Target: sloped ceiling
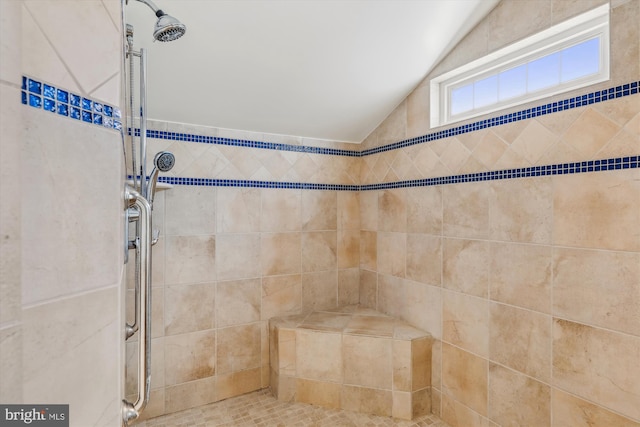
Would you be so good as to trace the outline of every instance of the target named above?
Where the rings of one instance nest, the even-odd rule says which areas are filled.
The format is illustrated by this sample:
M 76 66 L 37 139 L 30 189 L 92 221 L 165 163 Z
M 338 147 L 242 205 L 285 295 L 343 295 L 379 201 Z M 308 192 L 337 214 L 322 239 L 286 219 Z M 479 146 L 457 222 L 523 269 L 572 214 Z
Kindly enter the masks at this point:
M 359 143 L 411 92 L 446 53 L 497 4 L 498 0 L 156 0 L 157 6 L 187 25 L 187 33 L 180 39 L 167 43 L 153 42 L 152 34 L 156 18 L 147 6 L 135 0 L 129 0 L 125 11 L 126 21 L 134 26 L 134 49 L 146 48 L 148 52 L 148 116 L 154 119 L 225 128 Z

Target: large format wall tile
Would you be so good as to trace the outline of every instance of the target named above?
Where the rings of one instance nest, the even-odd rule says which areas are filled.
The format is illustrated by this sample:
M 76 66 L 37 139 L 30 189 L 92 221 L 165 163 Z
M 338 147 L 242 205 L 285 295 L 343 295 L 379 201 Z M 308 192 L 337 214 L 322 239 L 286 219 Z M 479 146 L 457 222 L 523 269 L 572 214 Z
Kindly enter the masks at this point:
M 640 394 L 640 384 L 637 380 L 640 376 L 640 366 L 637 362 L 640 358 L 640 338 L 596 328 L 556 318 L 553 329 L 553 385 L 594 402 L 598 402 L 604 406 L 636 420 L 640 420 L 640 409 L 637 404 Z
M 487 360 L 474 355 L 451 345 L 443 343 L 442 348 L 442 390 L 444 394 L 454 397 L 455 399 L 482 415 L 487 416 L 487 392 L 488 364 Z

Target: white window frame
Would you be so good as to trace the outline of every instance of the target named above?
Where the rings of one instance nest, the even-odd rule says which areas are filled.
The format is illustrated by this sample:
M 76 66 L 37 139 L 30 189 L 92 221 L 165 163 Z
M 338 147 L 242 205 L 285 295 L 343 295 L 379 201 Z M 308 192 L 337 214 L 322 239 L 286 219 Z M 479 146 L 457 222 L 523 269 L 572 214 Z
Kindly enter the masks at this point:
M 609 80 L 609 13 L 610 7 L 608 3 L 603 5 L 508 46 L 432 79 L 430 83 L 430 124 L 432 128 L 457 122 L 566 92 L 594 84 Z M 529 62 L 593 38 L 598 38 L 600 42 L 600 72 L 555 85 L 545 89 L 453 115 L 450 114 L 450 100 L 452 90 L 473 82 Z

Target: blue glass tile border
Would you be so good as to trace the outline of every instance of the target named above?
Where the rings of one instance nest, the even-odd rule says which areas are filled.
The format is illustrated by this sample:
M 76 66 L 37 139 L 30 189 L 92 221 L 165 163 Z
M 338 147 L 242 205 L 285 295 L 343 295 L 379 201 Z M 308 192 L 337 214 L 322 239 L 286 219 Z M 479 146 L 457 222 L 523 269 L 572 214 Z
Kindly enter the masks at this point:
M 122 131 L 121 112 L 119 108 L 110 106 L 98 101 L 93 100 L 73 93 L 65 89 L 59 88 L 48 84 L 27 76 L 22 76 L 21 99 L 22 104 L 47 111 L 65 117 L 106 128 Z
M 147 130 L 147 137 L 169 140 L 223 145 L 297 152 L 315 154 L 357 157 L 362 157 L 415 145 L 505 124 L 584 106 L 639 93 L 640 80 L 630 83 L 543 105 L 467 124 L 378 147 L 361 151 L 315 147 L 228 138 L 215 137 L 202 135 L 164 131 Z M 140 136 L 140 128 L 134 128 L 134 136 Z M 131 129 L 127 130 L 131 135 Z
M 560 175 L 631 169 L 640 168 L 640 155 L 599 160 L 587 161 L 493 171 L 411 180 L 374 184 L 361 185 L 337 184 L 325 184 L 290 182 L 196 178 L 189 178 L 166 176 L 160 176 L 158 182 L 177 185 L 223 187 L 266 188 L 285 189 L 320 190 L 351 191 L 364 191 L 429 186 L 512 179 Z
M 625 157 L 600 160 L 587 161 L 521 168 L 456 175 L 424 179 L 365 185 L 360 186 L 361 191 L 413 187 L 440 185 L 510 179 L 584 173 L 640 168 L 640 156 Z
M 189 142 L 224 145 L 251 148 L 267 149 L 285 151 L 289 151 L 305 153 L 356 157 L 360 157 L 360 152 L 357 151 L 307 146 L 295 145 L 248 140 L 244 140 L 183 133 L 170 132 L 166 131 L 147 130 L 147 137 L 160 139 Z M 140 128 L 134 128 L 134 136 L 140 136 Z M 128 128 L 128 134 L 131 135 L 131 128 Z

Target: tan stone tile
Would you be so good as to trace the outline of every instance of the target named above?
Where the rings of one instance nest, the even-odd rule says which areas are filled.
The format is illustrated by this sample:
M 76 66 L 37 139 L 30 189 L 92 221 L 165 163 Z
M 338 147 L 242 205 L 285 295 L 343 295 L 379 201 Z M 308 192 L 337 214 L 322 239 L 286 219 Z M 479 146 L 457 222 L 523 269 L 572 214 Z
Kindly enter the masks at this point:
M 332 271 L 302 274 L 302 308 L 303 312 L 307 312 L 315 310 L 334 308 L 337 306 L 337 274 L 335 270 Z
M 366 270 L 361 270 L 360 274 L 359 293 L 359 303 L 363 306 L 367 307 L 376 308 L 377 306 L 377 274 Z
M 360 261 L 360 230 L 346 230 L 337 232 L 337 265 L 339 269 L 351 268 L 355 268 L 359 267 Z
M 454 174 L 459 172 L 461 167 L 468 159 L 471 155 L 470 151 L 455 137 L 451 137 L 449 142 L 445 150 L 440 157 L 443 164 Z
M 501 3 L 488 14 L 489 26 L 488 48 L 490 52 L 503 47 L 515 41 L 537 32 L 551 25 L 551 2 L 523 2 L 515 1 Z
M 359 268 L 349 268 L 351 269 L 338 270 L 338 306 L 350 305 L 359 303 L 360 272 Z
M 261 302 L 261 290 L 260 279 L 250 279 L 246 280 L 217 282 L 217 306 L 216 310 L 217 324 L 218 328 L 249 323 L 260 320 Z
M 491 303 L 490 308 L 490 359 L 524 373 L 544 382 L 549 382 L 551 377 L 551 370 L 549 354 L 551 353 L 551 317 L 546 315 L 501 304 Z
M 328 331 L 341 333 L 346 328 L 352 317 L 350 314 L 343 314 L 319 311 L 310 314 L 306 318 L 299 326 L 299 328 L 308 329 L 316 331 Z
M 491 184 L 490 209 L 490 238 L 494 240 L 501 240 L 530 243 L 551 244 L 551 234 L 553 223 L 552 215 L 553 211 L 553 199 L 552 178 L 537 178 L 525 179 L 496 181 Z
M 611 52 L 610 65 L 612 72 L 612 78 L 618 85 L 635 80 L 640 73 L 640 49 L 638 49 L 638 40 L 640 40 L 640 29 L 637 24 L 638 19 L 640 16 L 640 4 L 636 1 L 631 1 L 612 8 L 610 17 L 611 23 L 610 28 Z
M 432 344 L 431 377 L 431 386 L 440 390 L 442 389 L 442 340 L 434 340 Z
M 392 417 L 407 420 L 412 419 L 412 393 L 404 391 L 392 391 Z
M 405 232 L 407 228 L 407 208 L 406 193 L 405 189 L 395 189 L 391 190 L 384 190 L 379 193 L 378 206 L 378 231 L 401 232 Z
M 296 364 L 296 330 L 284 329 L 280 328 L 278 332 L 277 348 L 278 360 L 277 359 L 278 365 L 277 370 L 281 375 L 293 377 L 297 375 Z
M 486 299 L 469 296 L 455 292 L 443 291 L 443 340 L 447 342 L 484 357 L 488 357 L 489 353 L 489 322 L 488 307 L 489 303 Z
M 556 427 L 575 426 L 583 426 L 606 427 L 610 426 L 623 427 L 637 427 L 639 423 L 628 418 L 623 417 L 602 407 L 586 401 L 557 389 L 552 389 L 552 407 L 553 413 L 552 426 Z
M 384 337 L 392 337 L 396 320 L 393 317 L 383 316 L 353 315 L 345 327 L 344 331 L 346 334 L 359 335 L 364 335 Z
M 218 375 L 216 384 L 217 400 L 221 400 L 247 393 L 261 388 L 261 372 L 260 368 L 253 369 L 225 374 Z
M 392 339 L 373 337 L 349 335 L 344 335 L 343 340 L 344 376 L 344 383 L 347 384 L 391 390 L 392 386 L 393 367 L 392 356 Z
M 442 411 L 441 409 L 442 395 L 440 391 L 436 389 L 432 388 L 431 391 L 431 410 L 433 414 L 439 417 L 441 417 Z
M 515 150 L 519 154 L 532 164 L 536 164 L 545 152 L 558 142 L 557 136 L 535 120 L 528 120 L 527 125 L 511 145 L 511 149 Z
M 301 275 L 294 275 L 262 277 L 262 296 L 261 300 L 262 306 L 262 312 L 261 319 L 266 320 L 276 316 L 288 315 L 300 313 L 302 306 L 302 290 Z
M 597 158 L 613 158 L 631 156 L 636 155 L 638 146 L 640 143 L 640 132 L 632 133 L 630 129 L 624 128 L 610 140 L 608 144 L 603 147 L 596 155 Z M 640 119 L 638 122 L 640 127 Z
M 483 416 L 487 416 L 487 388 L 488 364 L 487 360 L 445 343 L 442 343 L 442 389 L 443 393 L 454 398 Z M 444 412 L 444 404 L 443 407 L 443 418 L 447 421 Z
M 625 126 L 639 113 L 640 107 L 640 102 L 637 97 L 627 96 L 604 102 L 593 104 L 594 109 L 621 126 Z
M 490 296 L 492 300 L 527 308 L 546 313 L 551 313 L 551 294 L 552 252 L 550 246 L 543 246 L 505 243 L 491 243 L 490 286 Z
M 218 374 L 224 374 L 261 367 L 261 331 L 259 322 L 246 325 L 234 326 L 217 330 L 217 350 L 216 354 L 217 370 Z
M 411 365 L 412 391 L 415 392 L 422 390 L 431 386 L 431 369 L 432 349 L 433 339 L 430 337 L 416 339 L 411 341 Z
M 169 286 L 163 291 L 166 298 L 164 315 L 164 334 L 171 335 L 202 330 L 211 329 L 215 326 L 215 299 L 216 287 L 214 283 L 209 283 L 205 284 Z M 162 322 L 155 322 L 154 326 L 163 324 Z M 158 297 L 158 293 L 154 292 L 154 299 Z
M 378 142 L 379 145 L 385 145 L 405 139 L 406 135 L 406 101 L 403 101 L 382 123 L 379 127 Z
M 340 408 L 341 400 L 341 390 L 342 386 L 340 384 L 327 382 L 310 380 L 299 378 L 296 381 L 296 393 L 295 398 L 296 402 L 307 403 L 329 408 Z
M 640 419 L 640 408 L 637 404 L 640 393 L 640 384 L 637 380 L 640 376 L 640 366 L 637 362 L 640 358 L 640 338 L 613 332 L 555 318 L 553 332 L 553 385 L 579 396 L 600 404 L 632 419 Z
M 389 390 L 383 390 L 347 385 L 343 385 L 341 393 L 341 408 L 348 410 L 383 416 L 391 416 L 392 412 L 392 392 Z
M 377 263 L 377 269 L 379 273 L 386 274 L 390 274 L 399 277 L 405 277 L 406 263 L 406 240 L 407 236 L 405 233 L 389 232 L 379 232 L 377 235 L 377 248 L 378 252 Z
M 165 278 L 166 284 L 198 283 L 215 280 L 215 271 L 216 243 L 215 236 L 166 236 Z
M 406 277 L 412 280 L 431 285 L 440 286 L 442 282 L 441 274 L 442 270 L 442 241 L 441 237 L 424 234 L 406 234 Z
M 477 138 L 479 142 L 472 155 L 488 168 L 492 168 L 493 166 L 506 150 L 508 146 L 505 142 L 492 131 L 488 131 L 481 138 Z
M 317 231 L 315 232 L 302 232 L 302 271 L 306 272 L 323 271 L 337 268 L 337 231 Z
M 211 330 L 171 336 L 165 337 L 165 382 L 168 386 L 213 376 L 216 371 L 216 332 Z
M 137 420 L 142 421 L 160 416 L 166 413 L 165 408 L 165 389 L 164 388 L 160 389 L 152 390 L 150 392 L 149 401 Z M 136 394 L 127 397 L 128 402 L 134 402 L 137 398 Z
M 427 134 L 430 130 L 429 124 L 430 110 L 430 94 L 428 86 L 423 86 L 415 89 L 407 98 L 407 138 L 411 138 Z
M 497 427 L 497 425 L 485 417 L 451 397 L 445 394 L 442 394 L 441 399 L 441 406 L 442 404 L 441 414 L 442 420 L 452 427 Z
M 216 401 L 216 388 L 215 377 L 211 377 L 172 386 L 165 388 L 165 400 L 164 404 L 166 413 L 172 413 L 199 406 Z
M 412 392 L 412 415 L 414 418 L 423 416 L 431 413 L 431 387 L 426 387 L 424 389 Z
M 489 237 L 489 203 L 490 187 L 483 183 L 466 183 L 464 184 L 443 187 L 443 198 L 444 202 L 443 221 L 443 232 L 445 236 L 452 237 L 485 238 Z
M 441 288 L 437 286 L 426 285 L 422 283 L 405 280 L 402 283 L 402 288 L 396 297 L 401 298 L 397 304 L 395 315 L 402 318 L 408 322 L 438 339 L 442 339 L 442 299 Z
M 302 330 L 300 329 L 296 331 L 296 371 L 299 378 L 324 381 L 339 382 L 343 381 L 343 359 L 342 355 L 343 347 L 341 334 L 333 332 L 323 332 Z
M 551 393 L 550 386 L 539 382 L 526 376 L 492 363 L 489 368 L 489 412 L 491 420 L 500 425 L 527 426 L 551 426 Z
M 394 406 L 394 417 L 395 415 L 395 409 L 396 391 L 404 392 L 410 392 L 412 383 L 412 348 L 411 341 L 394 339 L 392 346 L 393 374 Z M 398 410 L 406 411 L 410 411 L 410 395 L 407 393 L 407 397 L 399 397 L 405 394 L 400 392 L 397 396 L 400 400 Z M 403 401 L 408 400 L 408 403 Z
M 262 272 L 263 276 L 301 273 L 301 250 L 302 246 L 301 233 L 295 232 L 290 233 L 263 233 L 261 236 L 261 250 Z
M 553 315 L 636 335 L 640 334 L 640 270 L 640 254 L 635 253 L 585 250 L 558 248 L 554 250 Z
M 216 237 L 216 245 L 217 249 L 216 254 L 217 280 L 232 280 L 259 277 L 261 272 L 261 240 L 260 233 L 250 233 L 248 234 L 218 234 Z
M 371 231 L 362 231 L 360 234 L 360 266 L 361 268 L 374 271 L 377 270 L 377 232 Z
M 302 229 L 307 231 L 314 230 L 337 230 L 337 191 L 304 191 L 302 194 Z
M 338 230 L 360 230 L 360 192 L 352 191 L 339 191 L 337 194 L 337 224 Z
M 619 130 L 621 127 L 598 112 L 589 107 L 573 124 L 563 135 L 563 140 L 581 152 L 592 158 Z
M 285 189 L 263 189 L 261 195 L 262 214 L 261 217 L 261 231 L 279 232 L 288 231 L 300 231 L 302 226 L 301 215 L 301 190 Z
M 178 186 L 177 191 L 170 191 L 165 194 L 166 200 L 164 208 L 164 215 L 165 231 L 167 236 L 182 235 L 195 235 L 214 234 L 216 230 L 216 224 L 215 220 L 216 212 L 216 189 L 211 187 L 189 186 Z M 194 216 L 193 212 L 200 213 Z
M 378 191 L 362 191 L 360 194 L 360 225 L 362 230 L 377 231 L 378 229 Z
M 489 258 L 490 254 L 489 249 L 489 243 L 485 241 L 456 239 L 443 239 L 443 287 L 449 289 L 485 298 L 488 296 L 489 282 Z
M 640 169 L 579 174 L 557 177 L 554 183 L 554 219 L 553 240 L 556 245 L 579 247 L 640 251 L 640 233 L 630 233 L 640 221 Z

